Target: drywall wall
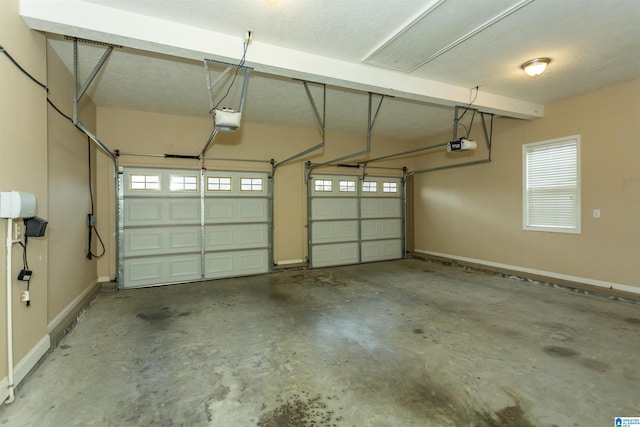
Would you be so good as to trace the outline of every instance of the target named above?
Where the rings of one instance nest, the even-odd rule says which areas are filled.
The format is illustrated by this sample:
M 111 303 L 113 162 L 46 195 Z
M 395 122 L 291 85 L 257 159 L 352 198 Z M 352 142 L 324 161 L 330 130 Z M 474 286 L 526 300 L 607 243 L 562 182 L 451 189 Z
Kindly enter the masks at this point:
M 93 143 L 89 144 L 86 136 L 69 121 L 50 107 L 48 113 L 48 158 L 49 228 L 46 233 L 49 246 L 48 300 L 48 322 L 50 331 L 62 321 L 66 311 L 73 308 L 74 300 L 95 286 L 97 277 L 97 259 L 87 260 L 86 253 L 88 239 L 87 216 L 91 210 L 91 203 L 89 190 L 89 179 L 88 150 L 91 150 L 92 168 L 92 181 L 95 182 L 95 171 L 96 149 Z M 71 116 L 73 107 L 73 78 L 53 49 L 48 46 L 47 55 L 47 71 L 49 91 L 49 97 L 66 115 Z M 79 120 L 90 129 L 95 129 L 96 109 L 90 98 L 85 95 L 79 105 Z M 92 252 L 100 253 L 101 249 L 94 234 Z
M 492 163 L 415 175 L 415 186 L 416 250 L 470 259 L 586 279 L 601 286 L 630 287 L 640 292 L 640 175 L 640 146 L 630 127 L 640 116 L 640 81 L 634 81 L 545 106 L 545 118 L 533 121 L 524 121 L 502 118 L 495 121 L 493 145 L 493 159 Z M 522 144 L 578 134 L 581 136 L 582 234 L 570 234 L 528 231 L 522 230 Z M 421 157 L 419 167 L 426 167 L 458 160 L 440 153 Z M 484 157 L 480 154 L 465 155 L 465 161 Z M 601 209 L 601 218 L 593 218 L 593 209 Z
M 0 89 L 6 102 L 0 103 L 0 191 L 21 191 L 34 193 L 37 201 L 36 215 L 49 220 L 45 237 L 28 239 L 28 262 L 33 274 L 30 284 L 31 303 L 29 307 L 20 302 L 20 291 L 26 289 L 26 283 L 16 280 L 18 273 L 22 267 L 22 251 L 18 244 L 12 246 L 13 263 L 12 268 L 13 313 L 15 384 L 19 383 L 50 347 L 50 330 L 63 327 L 76 313 L 83 298 L 97 289 L 96 260 L 89 261 L 85 257 L 86 239 L 86 216 L 90 208 L 88 188 L 88 148 L 85 136 L 47 104 L 47 92 L 18 70 L 4 55 L 0 55 Z M 49 87 L 49 97 L 64 113 L 71 114 L 73 86 L 71 75 L 53 51 L 47 47 L 46 37 L 28 29 L 18 14 L 18 0 L 0 1 L 0 43 L 24 69 Z M 3 278 L 3 290 L 0 294 L 0 326 L 2 333 L 0 344 L 0 397 L 7 397 L 7 380 L 6 301 L 5 292 L 6 220 L 0 220 L 1 258 L 0 273 Z M 89 98 L 81 104 L 80 117 L 89 128 L 95 128 L 96 118 L 95 107 Z M 95 149 L 91 148 L 93 159 L 95 165 Z
M 174 154 L 197 155 L 203 148 L 211 131 L 212 124 L 210 119 L 111 109 L 98 107 L 98 138 L 113 150 L 118 149 L 123 153 Z M 304 183 L 304 163 L 308 160 L 317 163 L 366 149 L 366 135 L 354 135 L 338 133 L 328 130 L 324 149 L 278 168 L 275 178 L 274 199 L 274 253 L 276 263 L 304 260 L 306 253 L 306 187 Z M 220 133 L 206 154 L 207 158 L 233 158 L 281 161 L 321 142 L 320 131 L 312 127 L 308 129 L 289 128 L 253 123 L 246 121 L 236 133 Z M 106 216 L 114 213 L 112 165 L 108 158 L 103 155 L 98 158 L 98 174 L 100 197 L 100 216 Z M 121 166 L 149 166 L 200 169 L 199 160 L 170 159 L 121 155 L 118 161 Z M 413 148 L 415 143 L 376 137 L 374 129 L 372 140 L 372 156 L 380 156 Z M 270 163 L 249 163 L 207 160 L 204 166 L 210 170 L 248 170 L 271 171 Z M 110 256 L 100 261 L 98 274 L 113 278 L 115 265 L 114 241 L 110 240 Z M 412 167 L 411 160 L 406 158 L 395 161 L 387 161 L 374 166 Z M 403 171 L 368 168 L 367 173 L 400 176 Z M 112 217 L 108 225 L 101 224 L 99 230 L 104 235 L 113 234 L 115 221 Z M 321 172 L 353 173 L 355 169 L 345 168 L 332 168 Z
M 0 107 L 0 191 L 23 191 L 35 194 L 37 202 L 36 216 L 48 218 L 47 157 L 47 113 L 46 92 L 23 74 L 2 54 L 0 58 L 0 92 L 3 98 Z M 29 266 L 33 273 L 30 289 L 32 302 L 30 308 L 19 302 L 19 291 L 26 289 L 26 283 L 15 280 L 22 266 L 22 251 L 17 244 L 12 247 L 13 260 L 12 271 L 13 311 L 14 339 L 14 363 L 19 364 L 22 359 L 43 341 L 48 348 L 47 333 L 47 290 L 48 276 L 47 272 L 48 252 L 46 238 L 32 238 L 28 243 Z M 30 31 L 18 15 L 18 0 L 0 1 L 0 44 L 27 70 L 42 82 L 46 82 L 46 41 L 43 35 Z M 7 220 L 0 219 L 0 238 L 3 243 L 0 248 L 2 287 L 0 294 L 0 379 L 7 376 L 6 315 L 5 281 L 6 233 Z M 6 382 L 0 390 L 0 396 L 6 396 Z

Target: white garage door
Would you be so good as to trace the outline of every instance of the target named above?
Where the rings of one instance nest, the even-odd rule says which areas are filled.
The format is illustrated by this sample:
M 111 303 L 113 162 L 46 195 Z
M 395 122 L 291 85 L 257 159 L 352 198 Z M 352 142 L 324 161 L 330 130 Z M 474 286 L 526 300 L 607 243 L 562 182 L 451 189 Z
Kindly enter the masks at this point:
M 309 254 L 311 267 L 320 267 L 396 259 L 402 258 L 404 251 L 404 207 L 402 181 L 397 178 L 344 176 L 338 175 L 311 175 L 309 182 Z
M 136 168 L 123 168 L 120 174 L 119 274 L 120 286 L 124 288 L 141 287 L 208 279 L 265 273 L 271 270 L 271 244 L 269 231 L 271 227 L 269 177 L 265 172 L 233 172 Z

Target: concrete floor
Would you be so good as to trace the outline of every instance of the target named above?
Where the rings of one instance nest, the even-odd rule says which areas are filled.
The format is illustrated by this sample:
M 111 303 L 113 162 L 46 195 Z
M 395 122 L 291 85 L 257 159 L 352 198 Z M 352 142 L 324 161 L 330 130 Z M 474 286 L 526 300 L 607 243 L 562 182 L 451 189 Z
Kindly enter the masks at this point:
M 21 426 L 496 426 L 613 426 L 613 416 L 640 416 L 640 306 L 419 260 L 398 261 L 318 270 L 281 272 L 269 275 L 101 294 L 75 327 L 47 357 L 18 390 L 15 402 L 0 409 L 0 425 Z

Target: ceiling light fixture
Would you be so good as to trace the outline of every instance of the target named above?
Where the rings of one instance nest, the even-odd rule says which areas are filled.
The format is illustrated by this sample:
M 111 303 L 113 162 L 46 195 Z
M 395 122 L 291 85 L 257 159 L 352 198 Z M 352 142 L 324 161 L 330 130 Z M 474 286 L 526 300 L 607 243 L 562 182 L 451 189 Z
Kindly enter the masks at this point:
M 550 58 L 535 58 L 526 62 L 521 65 L 521 69 L 528 75 L 534 77 L 538 76 L 544 72 L 551 60 Z

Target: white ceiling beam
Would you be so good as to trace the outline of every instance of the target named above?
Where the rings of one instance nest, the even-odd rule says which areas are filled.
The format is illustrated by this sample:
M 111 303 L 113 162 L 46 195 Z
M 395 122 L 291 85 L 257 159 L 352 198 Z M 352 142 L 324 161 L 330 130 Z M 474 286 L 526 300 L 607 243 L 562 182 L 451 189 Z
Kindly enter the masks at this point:
M 78 0 L 20 0 L 20 13 L 29 27 L 36 30 L 114 44 L 142 50 L 197 60 L 210 59 L 235 63 L 241 59 L 244 33 L 234 36 L 85 2 Z M 405 73 L 359 63 L 353 63 L 259 42 L 259 34 L 255 34 L 247 53 L 247 65 L 265 73 L 313 81 L 353 89 L 400 97 L 445 106 L 465 105 L 470 102 L 471 89 L 416 77 Z M 534 119 L 542 117 L 544 113 L 543 105 L 506 97 L 485 93 L 480 90 L 473 106 L 483 111 L 505 116 L 524 119 Z

